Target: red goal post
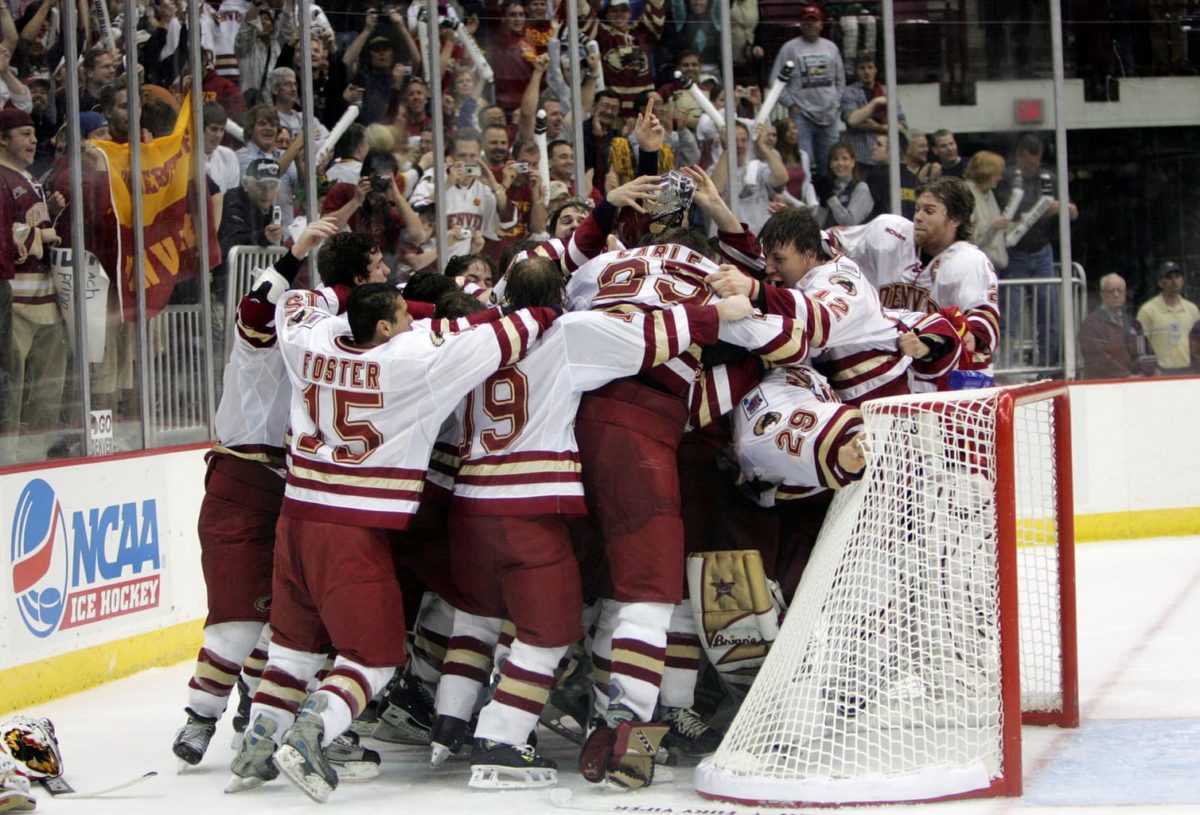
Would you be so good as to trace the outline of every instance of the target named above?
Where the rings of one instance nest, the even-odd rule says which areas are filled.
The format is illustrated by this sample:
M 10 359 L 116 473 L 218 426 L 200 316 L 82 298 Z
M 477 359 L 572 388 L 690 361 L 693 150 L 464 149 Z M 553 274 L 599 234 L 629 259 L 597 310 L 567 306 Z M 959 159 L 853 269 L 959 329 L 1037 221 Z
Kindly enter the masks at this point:
M 696 768 L 696 789 L 706 797 L 742 803 L 791 806 L 909 802 L 1021 794 L 1021 724 L 1077 726 L 1078 718 L 1069 393 L 1064 383 L 917 395 L 873 401 L 863 406 L 869 465 L 863 479 L 838 493 L 781 631 L 718 751 Z

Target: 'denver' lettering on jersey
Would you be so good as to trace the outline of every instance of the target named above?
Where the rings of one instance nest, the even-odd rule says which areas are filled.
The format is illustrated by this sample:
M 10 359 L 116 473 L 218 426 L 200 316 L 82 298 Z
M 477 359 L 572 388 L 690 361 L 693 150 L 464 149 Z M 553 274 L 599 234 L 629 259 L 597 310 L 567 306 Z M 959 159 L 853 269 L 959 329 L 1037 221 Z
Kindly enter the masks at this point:
M 939 307 L 936 301 L 932 297 L 929 291 L 907 283 L 896 283 L 881 286 L 879 290 L 880 303 L 885 308 L 913 311 L 923 313 L 932 313 L 938 311 Z
M 26 484 L 15 504 L 11 526 L 10 563 L 15 600 L 24 625 L 35 637 L 46 638 L 58 630 L 97 623 L 110 618 L 159 607 L 161 568 L 156 499 L 151 499 L 71 510 L 65 506 L 49 482 L 35 477 Z
M 380 390 L 380 367 L 377 362 L 328 356 L 310 351 L 304 354 L 301 375 L 306 380 L 331 386 L 361 390 Z

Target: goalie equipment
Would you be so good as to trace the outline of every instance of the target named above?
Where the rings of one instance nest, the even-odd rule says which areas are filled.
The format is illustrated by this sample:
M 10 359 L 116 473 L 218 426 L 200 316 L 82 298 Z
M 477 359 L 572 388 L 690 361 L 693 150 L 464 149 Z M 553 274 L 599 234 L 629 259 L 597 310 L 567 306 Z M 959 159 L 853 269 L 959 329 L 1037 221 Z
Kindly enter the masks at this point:
M 710 662 L 732 689 L 743 696 L 749 688 L 779 632 L 779 624 L 785 605 L 777 584 L 767 580 L 759 552 L 752 549 L 695 553 L 689 557 L 687 567 L 688 586 L 694 616 L 704 650 Z
M 614 789 L 630 790 L 648 786 L 653 780 L 656 755 L 670 728 L 665 724 L 622 721 L 612 726 L 600 724 L 593 730 L 584 745 L 579 762 L 580 771 L 585 779 L 594 783 L 602 783 Z
M 0 727 L 0 747 L 15 763 L 17 771 L 28 778 L 36 779 L 61 776 L 63 771 L 62 760 L 53 725 L 49 719 L 22 715 L 14 717 Z
M 183 762 L 187 765 L 194 766 L 199 764 L 205 753 L 215 732 L 217 720 L 215 717 L 206 717 L 198 714 L 190 708 L 184 708 L 189 717 L 184 726 L 177 732 L 172 749 L 173 753 Z
M 557 783 L 557 767 L 556 762 L 538 755 L 532 745 L 511 745 L 481 738 L 475 740 L 471 755 L 472 771 L 468 786 L 475 789 L 526 789 L 553 786 Z
M 0 752 L 0 812 L 15 811 L 30 811 L 36 808 L 36 800 L 30 793 L 30 785 L 28 780 L 18 772 L 16 762 L 6 753 Z
M 436 714 L 434 699 L 418 678 L 406 669 L 396 681 L 387 698 L 387 702 L 380 715 L 373 737 L 381 741 L 426 746 L 430 744 L 430 735 Z
M 324 734 L 324 725 L 321 715 L 328 703 L 323 694 L 309 696 L 300 710 L 294 723 L 283 735 L 280 746 L 273 759 L 275 765 L 284 776 L 298 787 L 315 802 L 325 803 L 334 789 L 338 786 L 338 777 L 321 745 Z
M 245 735 L 230 768 L 233 774 L 225 789 L 225 793 L 234 793 L 256 788 L 278 776 L 278 770 L 272 762 L 272 757 L 276 750 L 274 736 L 278 725 L 273 719 L 261 714 L 255 718 Z

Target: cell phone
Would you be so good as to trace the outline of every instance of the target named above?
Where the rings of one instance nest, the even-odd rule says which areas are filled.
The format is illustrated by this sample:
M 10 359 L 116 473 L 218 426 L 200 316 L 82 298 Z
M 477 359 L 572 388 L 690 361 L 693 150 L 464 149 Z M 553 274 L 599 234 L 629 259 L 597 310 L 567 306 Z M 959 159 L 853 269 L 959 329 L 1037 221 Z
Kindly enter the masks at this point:
M 271 213 L 271 223 L 277 225 L 281 224 L 282 214 L 281 207 L 278 205 L 273 205 Z
M 468 239 L 472 238 L 473 234 L 472 229 L 463 227 L 459 231 L 459 235 L 461 239 Z
M 518 173 L 528 173 L 530 170 L 530 164 L 527 162 L 515 162 L 515 168 Z
M 480 166 L 475 164 L 469 164 L 465 165 L 465 172 L 468 176 L 481 177 L 482 175 L 482 170 Z

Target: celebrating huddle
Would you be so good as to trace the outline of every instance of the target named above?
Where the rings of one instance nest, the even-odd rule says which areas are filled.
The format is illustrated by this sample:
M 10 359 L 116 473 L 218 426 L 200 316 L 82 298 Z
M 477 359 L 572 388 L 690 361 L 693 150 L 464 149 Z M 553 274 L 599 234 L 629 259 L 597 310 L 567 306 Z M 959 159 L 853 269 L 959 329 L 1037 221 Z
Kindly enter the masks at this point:
M 989 371 L 999 335 L 995 274 L 985 255 L 967 242 L 973 197 L 961 181 L 945 177 L 921 189 L 914 222 L 887 215 L 861 226 L 824 233 L 806 208 L 777 211 L 755 236 L 728 210 L 709 176 L 693 167 L 658 178 L 656 153 L 642 151 L 639 178 L 615 190 L 579 223 L 580 203 L 550 217 L 558 237 L 517 251 L 486 303 L 455 289 L 423 303 L 386 283 L 375 241 L 325 220 L 310 224 L 286 256 L 260 273 L 239 307 L 236 344 L 228 364 L 199 525 L 210 612 L 174 753 L 187 764 L 199 764 L 235 686 L 244 686 L 237 725 L 244 729 L 227 792 L 250 790 L 282 774 L 315 800 L 324 802 L 340 781 L 378 775 L 380 759 L 359 737 L 430 745 L 434 764 L 469 748 L 471 787 L 499 789 L 553 785 L 559 768 L 535 749 L 539 719 L 581 744 L 579 770 L 587 780 L 629 790 L 647 786 L 665 753 L 712 753 L 721 739 L 692 709 L 703 650 L 734 699 L 752 682 L 754 663 L 730 645 L 757 638 L 759 663 L 781 612 L 761 599 L 793 590 L 829 493 L 860 477 L 871 457 L 856 404 L 878 397 L 946 387 L 953 370 Z M 291 288 L 304 260 L 316 247 L 322 285 L 313 291 Z M 715 241 L 687 228 L 690 206 L 698 206 L 717 229 Z M 645 238 L 627 248 L 613 234 Z

